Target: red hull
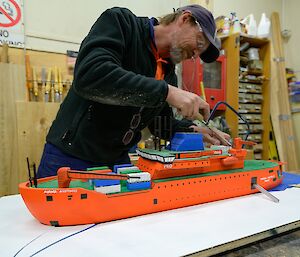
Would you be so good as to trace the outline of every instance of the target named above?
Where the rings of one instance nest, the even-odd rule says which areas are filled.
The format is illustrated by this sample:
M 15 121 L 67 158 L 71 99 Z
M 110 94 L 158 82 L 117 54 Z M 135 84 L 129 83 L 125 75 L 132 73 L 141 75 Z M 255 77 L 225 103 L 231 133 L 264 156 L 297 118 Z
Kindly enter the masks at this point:
M 273 163 L 271 168 L 255 170 L 235 170 L 224 172 L 213 172 L 195 176 L 178 177 L 171 179 L 157 180 L 152 182 L 152 188 L 147 190 L 143 190 L 124 193 L 119 193 L 107 195 L 94 191 L 81 188 L 59 188 L 55 189 L 35 188 L 30 188 L 28 182 L 20 184 L 19 189 L 26 205 L 34 217 L 44 224 L 58 226 L 74 225 L 104 222 L 173 209 L 183 207 L 214 201 L 246 195 L 258 192 L 256 189 L 251 188 L 253 183 L 257 183 L 266 189 L 270 189 L 280 184 L 282 180 L 282 173 L 280 164 Z M 56 179 L 56 177 L 51 177 L 44 179 L 38 181 L 40 182 Z

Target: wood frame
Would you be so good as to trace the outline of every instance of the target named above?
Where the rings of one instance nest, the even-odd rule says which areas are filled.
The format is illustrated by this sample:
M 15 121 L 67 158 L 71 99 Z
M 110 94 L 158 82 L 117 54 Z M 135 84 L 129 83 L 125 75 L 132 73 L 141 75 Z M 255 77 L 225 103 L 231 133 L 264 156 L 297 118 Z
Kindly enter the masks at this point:
M 262 110 L 262 123 L 264 129 L 262 135 L 262 145 L 263 143 L 262 159 L 269 159 L 269 149 L 268 151 L 269 143 L 270 119 L 270 42 L 268 39 L 264 39 L 249 37 L 240 33 L 236 33 L 222 38 L 222 47 L 225 51 L 227 58 L 227 67 L 226 90 L 226 100 L 234 109 L 238 110 L 239 106 L 239 101 L 238 97 L 239 93 L 239 71 L 240 55 L 239 57 L 240 49 L 240 42 L 249 42 L 252 47 L 256 47 L 260 49 L 260 57 L 263 63 L 263 75 L 265 79 L 262 84 L 262 93 L 263 97 Z M 232 132 L 232 137 L 238 137 L 238 117 L 230 110 L 226 109 L 225 113 L 225 117 L 230 128 Z

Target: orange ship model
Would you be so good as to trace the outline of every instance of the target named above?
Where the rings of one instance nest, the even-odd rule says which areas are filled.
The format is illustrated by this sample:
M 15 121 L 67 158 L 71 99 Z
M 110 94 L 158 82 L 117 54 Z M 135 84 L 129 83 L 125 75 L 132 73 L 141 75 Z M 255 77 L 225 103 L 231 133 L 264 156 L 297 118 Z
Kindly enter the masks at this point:
M 257 193 L 259 188 L 268 190 L 282 183 L 282 162 L 259 160 L 245 160 L 247 150 L 243 149 L 243 145 L 252 143 L 235 137 L 233 147 L 226 147 L 222 146 L 204 149 L 202 141 L 192 137 L 202 134 L 188 133 L 179 133 L 179 140 L 186 141 L 185 137 L 193 136 L 187 141 L 196 143 L 196 147 L 190 148 L 188 143 L 186 148 L 177 148 L 172 139 L 173 148 L 160 150 L 146 149 L 137 149 L 139 157 L 136 165 L 116 165 L 112 171 L 106 167 L 95 168 L 84 171 L 78 171 L 65 167 L 58 170 L 57 176 L 39 179 L 33 186 L 31 181 L 19 184 L 19 190 L 26 205 L 33 216 L 43 224 L 55 226 L 62 226 L 98 223 L 158 212 L 215 201 L 230 198 Z M 196 142 L 200 143 L 200 148 Z

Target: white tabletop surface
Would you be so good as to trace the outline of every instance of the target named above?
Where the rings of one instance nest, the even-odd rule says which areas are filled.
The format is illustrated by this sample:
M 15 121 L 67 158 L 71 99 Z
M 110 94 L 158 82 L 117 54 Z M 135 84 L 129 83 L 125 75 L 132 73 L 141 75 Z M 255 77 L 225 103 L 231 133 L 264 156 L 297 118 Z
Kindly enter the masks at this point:
M 69 256 L 73 257 L 82 256 L 103 256 L 114 257 L 118 256 L 127 257 L 180 256 L 193 253 L 248 236 L 300 220 L 300 188 L 292 188 L 279 192 L 271 192 L 280 199 L 279 203 L 272 202 L 262 194 L 258 194 L 241 197 L 163 212 L 116 221 L 99 224 L 87 230 L 69 237 L 68 236 L 91 226 L 92 225 L 61 227 L 54 227 L 43 225 L 33 218 L 25 206 L 20 195 L 9 196 L 0 198 L 0 257 L 17 256 Z M 56 241 L 68 237 L 60 242 Z M 48 246 L 49 247 L 41 251 L 40 250 Z

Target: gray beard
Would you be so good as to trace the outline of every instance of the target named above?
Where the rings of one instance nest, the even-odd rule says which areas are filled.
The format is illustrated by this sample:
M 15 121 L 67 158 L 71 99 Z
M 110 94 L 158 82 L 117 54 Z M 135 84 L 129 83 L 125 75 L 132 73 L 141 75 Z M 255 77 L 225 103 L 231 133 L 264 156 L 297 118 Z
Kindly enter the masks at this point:
M 183 59 L 182 52 L 182 50 L 176 47 L 172 47 L 170 51 L 170 56 L 173 63 L 176 64 L 180 63 Z

